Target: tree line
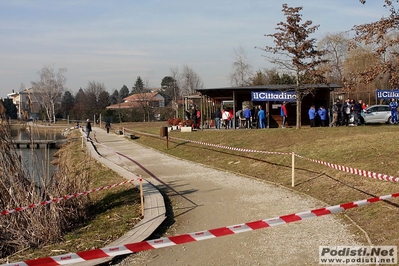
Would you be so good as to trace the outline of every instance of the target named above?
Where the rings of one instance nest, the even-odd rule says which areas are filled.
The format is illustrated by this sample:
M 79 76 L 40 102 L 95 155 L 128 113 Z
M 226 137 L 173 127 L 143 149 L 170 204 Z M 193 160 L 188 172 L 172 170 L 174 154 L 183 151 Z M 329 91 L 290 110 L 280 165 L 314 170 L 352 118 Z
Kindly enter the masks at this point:
M 328 34 L 319 41 L 310 36 L 320 28 L 310 20 L 303 21 L 301 11 L 304 7 L 293 7 L 283 4 L 281 9 L 287 21 L 278 22 L 274 33 L 264 35 L 273 39 L 274 46 L 254 47 L 265 52 L 264 57 L 276 67 L 272 69 L 261 69 L 254 71 L 244 48 L 240 47 L 234 51 L 235 57 L 232 66 L 232 72 L 229 77 L 232 86 L 242 86 L 272 84 L 293 84 L 297 93 L 297 127 L 300 127 L 300 108 L 302 96 L 312 93 L 313 87 L 306 87 L 306 84 L 333 83 L 341 85 L 346 93 L 360 93 L 360 97 L 370 100 L 370 96 L 377 88 L 394 89 L 399 87 L 398 63 L 399 59 L 398 10 L 394 4 L 399 1 L 383 0 L 383 7 L 389 9 L 390 15 L 374 22 L 361 25 L 356 25 L 344 32 L 332 34 Z M 60 117 L 68 116 L 72 119 L 83 119 L 101 114 L 122 120 L 129 116 L 121 114 L 121 110 L 116 111 L 104 109 L 107 105 L 119 103 L 126 97 L 132 94 L 143 94 L 151 90 L 148 85 L 139 76 L 130 91 L 125 84 L 120 90 L 115 90 L 109 95 L 104 85 L 94 81 L 90 82 L 85 89 L 81 89 L 74 95 L 68 91 L 64 91 L 66 69 L 60 68 L 56 74 L 53 66 L 46 66 L 39 72 L 40 80 L 32 83 L 32 88 L 45 96 L 42 103 L 45 116 L 50 120 Z M 181 72 L 176 68 L 171 70 L 171 75 L 163 78 L 159 92 L 165 99 L 165 104 L 169 109 L 162 114 L 167 118 L 173 114 L 182 95 L 193 94 L 196 90 L 204 87 L 202 80 L 196 72 L 186 65 Z M 143 116 L 132 114 L 129 119 Z M 366 4 L 364 0 L 360 0 L 361 4 Z

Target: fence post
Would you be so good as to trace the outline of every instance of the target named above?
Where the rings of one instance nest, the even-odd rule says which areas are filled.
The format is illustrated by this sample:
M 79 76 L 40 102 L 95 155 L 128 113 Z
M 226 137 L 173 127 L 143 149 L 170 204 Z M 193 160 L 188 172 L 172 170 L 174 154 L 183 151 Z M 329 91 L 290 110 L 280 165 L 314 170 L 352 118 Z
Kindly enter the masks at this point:
M 295 155 L 293 151 L 292 153 L 292 187 L 296 186 L 295 185 Z
M 139 176 L 140 188 L 140 194 L 141 208 L 141 212 L 143 218 L 144 216 L 144 204 L 143 193 L 142 178 L 143 177 Z

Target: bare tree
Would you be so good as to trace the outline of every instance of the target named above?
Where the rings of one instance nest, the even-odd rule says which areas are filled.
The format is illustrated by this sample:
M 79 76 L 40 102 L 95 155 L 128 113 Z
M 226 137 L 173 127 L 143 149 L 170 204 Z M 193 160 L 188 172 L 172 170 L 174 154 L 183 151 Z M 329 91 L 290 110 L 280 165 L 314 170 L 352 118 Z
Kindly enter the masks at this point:
M 324 54 L 323 58 L 329 61 L 321 66 L 325 68 L 327 76 L 328 83 L 336 83 L 341 84 L 343 79 L 343 65 L 344 61 L 348 58 L 349 54 L 350 42 L 350 38 L 346 32 L 340 32 L 342 33 L 331 34 L 327 34 L 318 44 L 318 48 L 326 51 L 325 56 Z
M 41 99 L 42 104 L 46 111 L 46 114 L 49 120 L 55 122 L 56 105 L 60 103 L 61 98 L 62 94 L 65 89 L 66 77 L 65 78 L 66 68 L 59 68 L 57 73 L 55 74 L 54 65 L 50 65 L 42 68 L 38 73 L 40 77 L 40 80 L 36 82 L 32 82 L 33 91 L 37 99 Z
M 235 60 L 232 65 L 233 70 L 229 77 L 230 79 L 230 84 L 233 86 L 248 86 L 251 82 L 251 76 L 253 76 L 252 66 L 249 59 L 246 51 L 244 47 L 240 46 L 239 47 L 234 49 L 234 52 Z
M 399 87 L 399 68 L 398 64 L 399 56 L 398 48 L 399 44 L 399 36 L 396 34 L 399 28 L 399 10 L 395 7 L 394 3 L 398 3 L 399 1 L 385 0 L 383 6 L 389 9 L 390 13 L 390 16 L 384 17 L 377 21 L 361 25 L 357 25 L 352 28 L 356 33 L 355 40 L 358 44 L 371 46 L 373 51 L 380 59 L 378 63 L 371 65 L 364 71 L 358 74 L 359 77 L 363 83 L 368 84 L 377 79 L 386 79 L 391 88 L 395 88 Z M 363 5 L 367 1 L 360 0 Z
M 193 69 L 186 65 L 183 66 L 183 71 L 180 77 L 181 77 L 181 83 L 180 81 L 181 87 L 181 91 L 182 95 L 188 95 L 192 94 L 196 91 L 195 90 L 204 88 L 204 84 L 199 76 Z
M 274 38 L 275 47 L 267 46 L 261 49 L 278 57 L 274 57 L 266 56 L 267 60 L 282 67 L 287 70 L 295 72 L 296 81 L 295 88 L 297 99 L 297 106 L 296 129 L 301 128 L 301 107 L 302 97 L 307 94 L 312 92 L 313 88 L 305 86 L 305 76 L 307 82 L 314 81 L 317 83 L 324 79 L 323 74 L 317 67 L 321 64 L 327 62 L 321 58 L 325 51 L 315 49 L 315 38 L 309 38 L 309 35 L 313 33 L 318 29 L 319 25 L 312 26 L 312 21 L 308 20 L 301 24 L 302 16 L 299 12 L 304 8 L 300 7 L 289 7 L 284 3 L 282 11 L 286 17 L 286 22 L 279 22 L 276 29 L 277 33 L 265 35 Z

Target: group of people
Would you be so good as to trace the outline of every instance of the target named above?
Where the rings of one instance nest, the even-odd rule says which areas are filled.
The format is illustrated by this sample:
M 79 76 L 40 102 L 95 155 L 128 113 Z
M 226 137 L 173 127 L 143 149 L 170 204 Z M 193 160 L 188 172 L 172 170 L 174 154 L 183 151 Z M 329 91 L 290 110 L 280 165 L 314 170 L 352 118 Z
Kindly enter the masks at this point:
M 222 110 L 219 108 L 214 112 L 215 127 L 218 131 L 222 126 L 226 129 L 234 127 L 233 121 L 235 118 L 235 126 L 238 128 L 251 128 L 254 126 L 261 129 L 266 128 L 266 114 L 261 105 L 254 107 L 254 110 L 249 109 L 247 105 L 244 110 L 241 109 L 236 112 L 234 117 L 233 108 L 226 108 Z
M 198 108 L 197 106 L 193 106 L 191 110 L 191 114 L 189 110 L 185 110 L 185 119 L 188 120 L 192 120 L 192 129 L 196 129 L 200 128 L 201 120 L 201 112 Z
M 85 128 L 87 142 L 88 141 L 92 140 L 90 138 L 90 133 L 92 130 L 92 128 L 91 123 L 89 118 L 88 120 L 87 118 Z M 108 119 L 105 123 L 105 127 L 108 134 L 111 127 L 111 124 L 109 120 Z M 80 128 L 79 122 L 78 121 L 75 127 L 76 128 Z
M 353 122 L 354 126 L 361 125 L 361 121 L 360 117 L 361 115 L 361 111 L 367 107 L 367 106 L 361 99 L 357 101 L 353 99 L 348 98 L 342 105 L 338 98 L 332 107 L 332 116 L 333 114 L 332 122 L 328 124 L 328 113 L 324 106 L 320 106 L 317 112 L 314 105 L 311 106 L 308 112 L 309 119 L 311 128 L 316 126 L 316 119 L 319 118 L 320 120 L 320 126 L 325 127 L 329 125 L 330 127 L 343 125 L 348 126 L 350 123 L 351 117 L 353 117 Z

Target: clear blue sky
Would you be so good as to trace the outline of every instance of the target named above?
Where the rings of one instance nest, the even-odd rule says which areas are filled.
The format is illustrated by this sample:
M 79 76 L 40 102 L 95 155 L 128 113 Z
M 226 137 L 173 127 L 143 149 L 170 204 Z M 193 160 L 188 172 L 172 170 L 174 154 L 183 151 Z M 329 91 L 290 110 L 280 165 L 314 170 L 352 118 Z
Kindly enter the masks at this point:
M 184 65 L 188 65 L 200 76 L 206 87 L 230 86 L 228 78 L 234 58 L 234 49 L 240 46 L 244 47 L 255 70 L 273 67 L 262 56 L 263 52 L 253 47 L 272 45 L 272 39 L 263 35 L 274 33 L 277 22 L 285 21 L 282 11 L 282 4 L 286 3 L 290 6 L 303 6 L 303 20 L 311 20 L 321 28 L 312 36 L 320 40 L 325 34 L 349 30 L 355 24 L 361 24 L 377 20 L 388 13 L 382 6 L 383 0 L 367 1 L 366 5 L 360 4 L 358 0 L 289 0 L 284 1 L 272 0 L 168 0 L 115 0 L 111 1 L 93 0 L 1 0 L 0 5 L 0 97 L 4 97 L 13 90 L 19 91 L 21 83 L 30 88 L 32 81 L 39 80 L 38 72 L 45 66 L 54 64 L 56 69 L 66 67 L 67 88 L 74 93 L 81 87 L 85 88 L 90 80 L 104 84 L 110 93 L 115 89 L 119 89 L 125 84 L 130 89 L 139 75 L 153 87 L 159 87 L 163 77 L 171 74 L 170 69 L 178 67 L 180 71 Z

